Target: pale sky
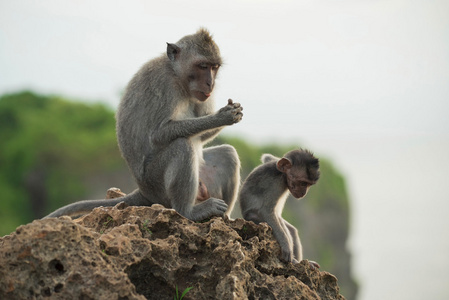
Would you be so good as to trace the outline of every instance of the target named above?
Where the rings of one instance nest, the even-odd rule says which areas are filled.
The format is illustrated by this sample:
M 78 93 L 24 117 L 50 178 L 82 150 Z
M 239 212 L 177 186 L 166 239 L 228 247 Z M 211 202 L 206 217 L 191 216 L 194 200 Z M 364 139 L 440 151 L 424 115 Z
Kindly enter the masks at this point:
M 215 97 L 218 109 L 230 98 L 244 106 L 244 120 L 222 132 L 237 135 L 259 142 L 297 143 L 331 159 L 347 178 L 352 205 L 352 229 L 349 247 L 354 255 L 354 272 L 362 283 L 360 299 L 381 299 L 398 292 L 393 299 L 422 299 L 420 293 L 407 295 L 406 288 L 422 282 L 416 271 L 428 268 L 434 299 L 449 298 L 447 269 L 449 265 L 449 241 L 447 237 L 449 208 L 446 189 L 449 176 L 449 8 L 449 1 L 418 0 L 414 1 L 397 0 L 333 1 L 308 0 L 288 1 L 253 0 L 239 1 L 148 1 L 66 0 L 14 1 L 0 0 L 0 94 L 28 88 L 43 93 L 54 93 L 73 98 L 92 101 L 101 100 L 115 109 L 126 84 L 143 63 L 165 51 L 165 42 L 173 42 L 203 26 L 212 32 L 226 63 L 220 71 Z M 392 264 L 391 278 L 386 275 L 378 260 L 385 259 Z M 407 269 L 411 268 L 399 285 L 394 279 Z M 438 254 L 430 254 L 428 244 L 439 250 Z

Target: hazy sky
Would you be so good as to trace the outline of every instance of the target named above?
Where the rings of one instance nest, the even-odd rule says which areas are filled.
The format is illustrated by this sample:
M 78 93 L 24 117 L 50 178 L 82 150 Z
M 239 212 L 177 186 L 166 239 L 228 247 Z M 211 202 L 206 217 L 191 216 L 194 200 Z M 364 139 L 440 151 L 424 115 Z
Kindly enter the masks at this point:
M 116 108 L 122 91 L 128 81 L 144 62 L 164 52 L 166 42 L 173 42 L 203 26 L 212 32 L 225 60 L 218 82 L 215 97 L 219 106 L 225 105 L 228 97 L 244 106 L 244 118 L 242 122 L 223 131 L 229 134 L 237 134 L 259 142 L 276 141 L 289 144 L 295 142 L 333 160 L 347 178 L 352 204 L 352 231 L 349 246 L 354 254 L 355 272 L 362 284 L 361 299 L 383 299 L 394 294 L 394 299 L 422 299 L 421 293 L 407 293 L 407 288 L 423 282 L 417 271 L 425 272 L 434 299 L 446 299 L 449 295 L 447 286 L 449 211 L 447 189 L 449 170 L 449 1 L 416 0 L 308 1 L 233 0 L 229 1 L 98 1 L 0 0 L 0 94 L 28 88 L 45 93 L 55 93 L 84 100 L 101 100 Z M 381 260 L 391 265 L 391 278 L 385 275 Z
M 70 96 L 108 101 L 115 108 L 121 92 L 129 79 L 145 61 L 165 51 L 165 41 L 174 42 L 184 35 L 195 31 L 201 26 L 209 27 L 221 49 L 226 63 L 221 72 L 216 95 L 217 102 L 224 106 L 228 97 L 241 102 L 245 109 L 245 122 L 229 130 L 263 138 L 277 136 L 291 136 L 306 140 L 311 136 L 370 135 L 406 135 L 449 134 L 449 120 L 446 116 L 449 109 L 449 1 L 162 1 L 10 1 L 0 0 L 0 91 L 11 91 L 25 87 L 35 88 L 44 92 L 61 93 Z

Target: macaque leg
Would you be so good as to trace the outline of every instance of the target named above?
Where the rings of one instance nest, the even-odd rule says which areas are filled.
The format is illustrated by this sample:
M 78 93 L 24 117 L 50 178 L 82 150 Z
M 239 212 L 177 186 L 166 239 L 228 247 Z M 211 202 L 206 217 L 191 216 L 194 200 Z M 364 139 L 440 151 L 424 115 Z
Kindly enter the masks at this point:
M 293 244 L 293 251 L 295 259 L 299 262 L 302 260 L 302 247 L 298 232 L 296 228 L 292 225 L 286 221 L 284 220 L 285 225 L 288 229 L 292 238 Z M 314 269 L 320 268 L 320 266 L 317 262 L 313 261 L 309 261 L 309 264 L 313 270 Z
M 184 216 L 194 221 L 200 221 L 215 215 L 223 215 L 227 209 L 227 205 L 223 200 L 215 198 L 210 198 L 205 201 L 195 205 L 195 201 L 198 193 L 199 177 L 199 163 L 191 143 L 187 139 L 179 138 L 172 142 L 169 149 L 164 153 L 176 153 L 177 155 L 172 156 L 163 161 L 169 162 L 165 168 L 164 177 L 164 182 L 166 195 L 171 207 Z
M 206 187 L 210 197 L 221 199 L 229 206 L 225 214 L 225 215 L 229 217 L 236 201 L 240 183 L 240 163 L 238 155 L 235 149 L 229 145 L 221 145 L 219 146 L 210 147 L 203 150 L 203 158 L 205 162 L 200 169 L 200 176 L 201 180 Z

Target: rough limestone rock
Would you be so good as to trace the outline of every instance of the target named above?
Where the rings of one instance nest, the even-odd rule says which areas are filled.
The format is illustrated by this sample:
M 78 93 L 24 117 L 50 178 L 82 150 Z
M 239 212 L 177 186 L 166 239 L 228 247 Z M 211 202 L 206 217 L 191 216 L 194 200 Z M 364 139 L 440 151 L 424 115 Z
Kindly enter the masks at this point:
M 217 217 L 201 223 L 193 222 L 181 216 L 173 210 L 157 205 L 150 207 L 127 207 L 122 203 L 112 208 L 98 208 L 81 218 L 72 221 L 69 217 L 53 218 L 35 221 L 30 224 L 18 227 L 15 232 L 0 239 L 0 299 L 101 299 L 173 299 L 178 288 L 179 295 L 187 288 L 192 287 L 183 299 L 345 299 L 340 295 L 336 277 L 328 273 L 311 269 L 307 260 L 295 265 L 283 263 L 279 258 L 280 249 L 272 234 L 271 229 L 265 224 L 258 225 L 239 219 L 231 221 Z

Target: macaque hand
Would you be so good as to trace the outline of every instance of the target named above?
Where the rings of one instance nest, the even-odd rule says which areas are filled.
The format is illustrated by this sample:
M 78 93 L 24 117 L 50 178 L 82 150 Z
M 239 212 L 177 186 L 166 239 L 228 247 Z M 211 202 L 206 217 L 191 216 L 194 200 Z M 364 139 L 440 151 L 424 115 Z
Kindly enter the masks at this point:
M 295 263 L 294 261 L 298 262 L 297 261 L 293 256 L 293 252 L 289 249 L 285 249 L 281 248 L 281 260 L 285 261 L 286 262 L 291 262 Z
M 220 119 L 223 119 L 224 125 L 231 125 L 240 122 L 243 116 L 242 112 L 243 108 L 240 104 L 241 103 L 233 103 L 232 99 L 228 99 L 228 104 L 224 107 L 219 110 L 217 114 Z

